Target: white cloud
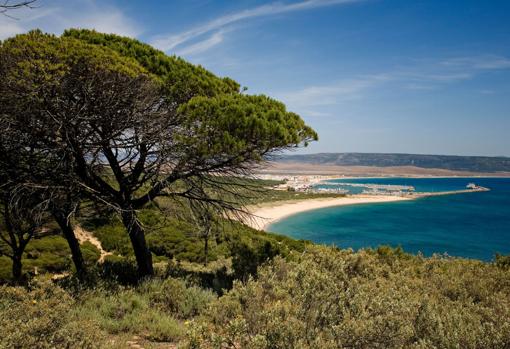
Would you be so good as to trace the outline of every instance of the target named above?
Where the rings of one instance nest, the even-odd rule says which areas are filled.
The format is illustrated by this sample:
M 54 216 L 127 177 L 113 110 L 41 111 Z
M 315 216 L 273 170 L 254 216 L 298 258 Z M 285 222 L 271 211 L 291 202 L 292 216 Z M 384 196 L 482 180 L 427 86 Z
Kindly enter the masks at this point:
M 79 0 L 71 2 L 60 0 L 51 2 L 41 2 L 35 9 L 20 9 L 14 14 L 17 19 L 13 19 L 5 16 L 0 16 L 0 39 L 4 39 L 13 35 L 26 32 L 32 29 L 40 29 L 46 32 L 60 34 L 66 29 L 71 28 L 80 28 L 95 29 L 101 32 L 110 33 L 133 37 L 137 37 L 142 31 L 141 27 L 131 19 L 122 11 L 119 8 L 91 0 Z
M 286 3 L 276 2 L 245 10 L 220 17 L 204 24 L 178 34 L 159 35 L 152 40 L 152 45 L 164 51 L 173 49 L 187 42 L 195 39 L 205 34 L 219 30 L 233 23 L 258 17 L 270 16 L 278 14 L 299 11 L 321 7 L 358 2 L 363 0 L 307 0 L 294 3 Z
M 438 72 L 422 73 L 402 73 L 400 77 L 402 79 L 413 81 L 421 82 L 440 83 L 448 83 L 460 81 L 465 80 L 472 78 L 474 74 L 471 72 L 446 72 L 436 71 Z
M 10 37 L 23 32 L 24 28 L 17 23 L 16 21 L 11 18 L 6 17 L 0 19 L 0 40 Z
M 506 57 L 494 55 L 481 55 L 483 56 L 461 57 L 453 58 L 443 61 L 442 65 L 451 67 L 462 68 L 467 68 L 485 70 L 491 70 L 506 69 L 510 68 L 510 59 Z
M 473 79 L 492 70 L 510 69 L 510 58 L 492 55 L 484 55 L 482 56 L 455 58 L 446 60 L 431 62 L 398 68 L 381 74 L 362 76 L 349 79 L 344 79 L 332 84 L 320 84 L 308 86 L 297 90 L 279 93 L 275 96 L 285 102 L 290 108 L 311 116 L 324 114 L 319 108 L 335 105 L 345 101 L 350 101 L 366 97 L 371 90 L 378 88 L 388 88 L 387 84 L 392 83 L 391 88 L 401 88 L 411 90 L 433 90 L 449 84 L 460 83 L 467 80 Z M 480 90 L 481 94 L 493 94 L 494 90 Z
M 334 84 L 326 85 L 311 86 L 295 91 L 279 94 L 276 96 L 290 106 L 291 109 L 302 110 L 305 108 L 333 105 L 342 101 L 362 98 L 366 91 L 393 78 L 388 75 L 382 74 L 378 75 L 366 76 L 353 79 L 343 80 Z M 308 114 L 316 110 L 307 110 Z
M 178 55 L 192 55 L 200 53 L 205 51 L 223 42 L 224 38 L 224 31 L 220 31 L 211 35 L 211 36 L 204 40 L 177 50 L 175 53 Z

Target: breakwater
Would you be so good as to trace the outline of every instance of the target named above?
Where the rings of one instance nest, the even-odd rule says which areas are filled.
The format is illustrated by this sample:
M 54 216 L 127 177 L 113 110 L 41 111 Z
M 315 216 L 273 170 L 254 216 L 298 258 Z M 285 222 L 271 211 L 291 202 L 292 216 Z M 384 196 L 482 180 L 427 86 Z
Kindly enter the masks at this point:
M 434 192 L 420 192 L 406 193 L 401 196 L 409 197 L 413 197 L 416 198 L 423 197 L 438 196 L 447 195 L 451 195 L 467 193 L 479 192 L 483 192 L 490 191 L 490 189 L 485 187 L 479 187 L 471 189 L 455 190 L 450 191 Z

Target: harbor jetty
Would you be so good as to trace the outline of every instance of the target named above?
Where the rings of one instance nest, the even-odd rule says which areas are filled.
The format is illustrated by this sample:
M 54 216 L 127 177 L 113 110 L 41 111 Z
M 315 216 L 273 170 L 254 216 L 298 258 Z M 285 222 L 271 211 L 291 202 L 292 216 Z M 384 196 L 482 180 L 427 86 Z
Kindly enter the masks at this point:
M 468 193 L 479 192 L 483 192 L 490 191 L 490 189 L 485 187 L 477 186 L 476 187 L 460 190 L 447 191 L 439 192 L 416 192 L 407 194 L 407 196 L 416 198 L 425 197 L 435 196 L 450 195 Z

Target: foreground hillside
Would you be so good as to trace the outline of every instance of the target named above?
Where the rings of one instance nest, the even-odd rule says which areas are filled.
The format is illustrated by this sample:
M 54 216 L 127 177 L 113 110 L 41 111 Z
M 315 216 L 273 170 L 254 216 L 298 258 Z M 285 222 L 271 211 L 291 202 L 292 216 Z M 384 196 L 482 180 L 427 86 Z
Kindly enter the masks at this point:
M 0 287 L 0 348 L 320 348 L 505 348 L 510 346 L 510 258 L 498 256 L 493 263 L 438 256 L 430 258 L 406 254 L 402 250 L 384 247 L 356 252 L 317 245 L 255 230 L 239 223 L 220 220 L 210 236 L 207 263 L 204 257 L 204 242 L 200 227 L 194 223 L 186 206 L 181 203 L 163 199 L 139 212 L 155 263 L 156 276 L 147 280 L 138 281 L 133 253 L 121 222 L 113 215 L 97 216 L 96 212 L 85 204 L 76 220 L 81 230 L 96 238 L 107 255 L 101 261 L 99 250 L 88 241 L 81 244 L 89 271 L 86 280 L 78 280 L 73 271 L 69 250 L 57 227 L 49 225 L 45 233 L 30 242 L 23 259 L 26 286 L 9 286 L 10 262 L 5 256 L 0 258 L 0 275 L 5 285 Z M 317 197 L 311 194 L 264 190 L 251 203 Z M 270 181 L 258 181 L 257 186 L 261 188 L 276 184 Z
M 285 257 L 277 256 L 258 269 L 257 275 L 244 282 L 236 281 L 232 289 L 221 296 L 199 283 L 206 273 L 197 267 L 185 278 L 179 271 L 182 267 L 172 263 L 160 265 L 157 278 L 134 285 L 121 285 L 114 279 L 90 280 L 88 284 L 78 284 L 71 278 L 54 282 L 39 278 L 32 281 L 29 288 L 2 286 L 0 290 L 0 347 L 7 348 L 215 348 L 508 348 L 510 343 L 510 273 L 508 260 L 500 257 L 497 262 L 489 264 L 471 260 L 435 257 L 429 258 L 408 255 L 397 249 L 382 248 L 357 252 L 309 245 L 304 252 L 293 251 Z

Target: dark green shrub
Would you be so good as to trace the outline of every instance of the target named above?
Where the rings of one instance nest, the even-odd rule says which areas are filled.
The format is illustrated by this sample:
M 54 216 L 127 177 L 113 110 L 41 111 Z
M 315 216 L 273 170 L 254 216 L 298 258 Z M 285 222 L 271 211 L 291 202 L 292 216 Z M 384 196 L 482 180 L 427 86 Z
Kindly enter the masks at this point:
M 232 256 L 232 267 L 234 271 L 234 277 L 245 282 L 251 276 L 255 276 L 257 272 L 257 268 L 277 255 L 281 252 L 279 247 L 273 244 L 269 241 L 262 241 L 254 247 L 249 246 L 248 244 L 241 242 L 233 244 L 231 250 Z
M 100 242 L 103 249 L 107 251 L 116 253 L 125 256 L 133 255 L 131 244 L 128 236 L 124 227 L 119 221 L 114 221 L 107 224 L 99 227 L 93 231 L 95 237 L 97 237 Z
M 25 272 L 49 272 L 58 273 L 69 270 L 71 266 L 70 250 L 67 242 L 63 237 L 54 235 L 31 240 L 31 241 L 27 246 L 24 256 L 23 263 L 23 268 Z
M 88 241 L 87 241 L 82 244 L 81 245 L 81 249 L 83 256 L 84 259 L 87 264 L 92 265 L 96 263 L 99 259 L 101 254 L 99 249 L 90 242 Z
M 166 277 L 179 278 L 184 278 L 197 285 L 203 288 L 213 290 L 216 294 L 221 295 L 227 290 L 232 288 L 234 277 L 231 268 L 230 260 L 220 259 L 203 266 L 202 264 L 173 261 L 168 262 L 165 274 Z
M 0 283 L 3 282 L 10 280 L 12 277 L 12 262 L 10 258 L 5 256 L 0 256 Z
M 103 263 L 100 268 L 100 273 L 101 277 L 107 280 L 111 281 L 115 281 L 123 285 L 132 285 L 137 284 L 138 280 L 138 273 L 136 264 L 133 259 L 111 255 L 106 257 Z

